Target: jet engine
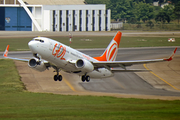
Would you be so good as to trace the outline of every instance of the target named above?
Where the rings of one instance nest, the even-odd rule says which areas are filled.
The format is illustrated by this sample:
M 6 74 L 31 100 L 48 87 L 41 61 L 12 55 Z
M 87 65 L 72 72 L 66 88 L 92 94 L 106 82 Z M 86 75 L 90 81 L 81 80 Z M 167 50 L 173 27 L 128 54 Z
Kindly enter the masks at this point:
M 76 61 L 75 66 L 80 70 L 83 72 L 91 72 L 95 69 L 94 68 L 93 64 L 89 61 L 85 59 L 80 59 Z
M 29 67 L 31 67 L 31 68 L 36 70 L 42 72 L 46 70 L 46 67 L 43 61 L 40 61 L 40 60 L 36 58 L 31 58 L 33 59 L 30 59 L 28 63 Z

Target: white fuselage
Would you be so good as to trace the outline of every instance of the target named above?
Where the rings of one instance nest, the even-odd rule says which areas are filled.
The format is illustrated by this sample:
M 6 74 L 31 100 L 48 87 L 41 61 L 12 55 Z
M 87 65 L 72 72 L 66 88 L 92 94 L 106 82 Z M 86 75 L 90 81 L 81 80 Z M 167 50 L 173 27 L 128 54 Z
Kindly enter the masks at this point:
M 73 64 L 71 64 L 71 62 L 76 61 L 80 59 L 85 59 L 91 62 L 97 62 L 99 61 L 85 54 L 74 49 L 63 44 L 59 42 L 48 38 L 42 37 L 39 37 L 35 38 L 28 43 L 29 47 L 33 53 L 36 53 L 42 57 L 40 58 L 48 61 L 53 64 L 59 69 L 63 70 L 63 71 L 71 73 L 75 73 L 79 75 L 83 75 L 86 74 L 90 76 L 92 78 L 100 78 L 109 77 L 113 76 L 113 73 L 109 70 L 105 68 L 99 68 L 98 70 L 94 70 L 91 72 L 86 73 L 80 72 L 76 72 L 78 71 L 77 67 Z

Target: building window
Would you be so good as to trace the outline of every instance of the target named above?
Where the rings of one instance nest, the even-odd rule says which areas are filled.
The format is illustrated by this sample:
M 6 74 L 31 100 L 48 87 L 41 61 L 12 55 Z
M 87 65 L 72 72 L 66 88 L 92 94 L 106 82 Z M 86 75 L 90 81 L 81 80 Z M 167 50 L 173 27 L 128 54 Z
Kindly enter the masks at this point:
M 79 13 L 79 31 L 82 31 L 82 10 L 80 10 Z
M 70 27 L 68 27 L 69 23 L 69 10 L 66 10 L 66 31 L 70 31 L 69 30 L 68 28 Z
M 60 10 L 59 13 L 60 14 L 59 17 L 60 17 L 59 20 L 59 24 L 60 26 L 59 31 L 62 31 L 62 10 Z M 64 25 L 63 24 L 63 26 L 64 26 Z

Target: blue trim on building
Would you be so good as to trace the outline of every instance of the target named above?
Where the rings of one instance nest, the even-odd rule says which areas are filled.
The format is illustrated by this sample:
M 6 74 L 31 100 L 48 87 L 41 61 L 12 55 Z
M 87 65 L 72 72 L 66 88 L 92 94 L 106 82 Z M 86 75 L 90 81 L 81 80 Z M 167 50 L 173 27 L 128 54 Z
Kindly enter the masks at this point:
M 5 16 L 1 18 L 4 18 L 5 22 L 5 31 L 31 31 L 32 29 L 32 22 L 30 18 L 24 9 L 25 8 L 19 7 L 5 7 L 5 12 L 4 10 Z M 31 12 L 32 10 L 32 8 L 28 8 L 30 9 Z
M 0 7 L 0 30 L 5 30 L 5 7 Z

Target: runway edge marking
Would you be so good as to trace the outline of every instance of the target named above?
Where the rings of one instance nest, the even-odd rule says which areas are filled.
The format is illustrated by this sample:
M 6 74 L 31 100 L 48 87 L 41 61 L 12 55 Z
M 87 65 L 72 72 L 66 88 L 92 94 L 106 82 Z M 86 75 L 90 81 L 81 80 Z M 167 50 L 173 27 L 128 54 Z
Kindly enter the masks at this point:
M 158 76 L 158 75 L 151 71 L 149 72 L 164 82 L 170 86 L 174 89 L 180 91 L 180 89 L 179 89 L 175 87 L 171 84 L 162 78 Z M 147 70 L 151 70 L 147 68 L 146 64 L 143 64 L 143 65 Z

